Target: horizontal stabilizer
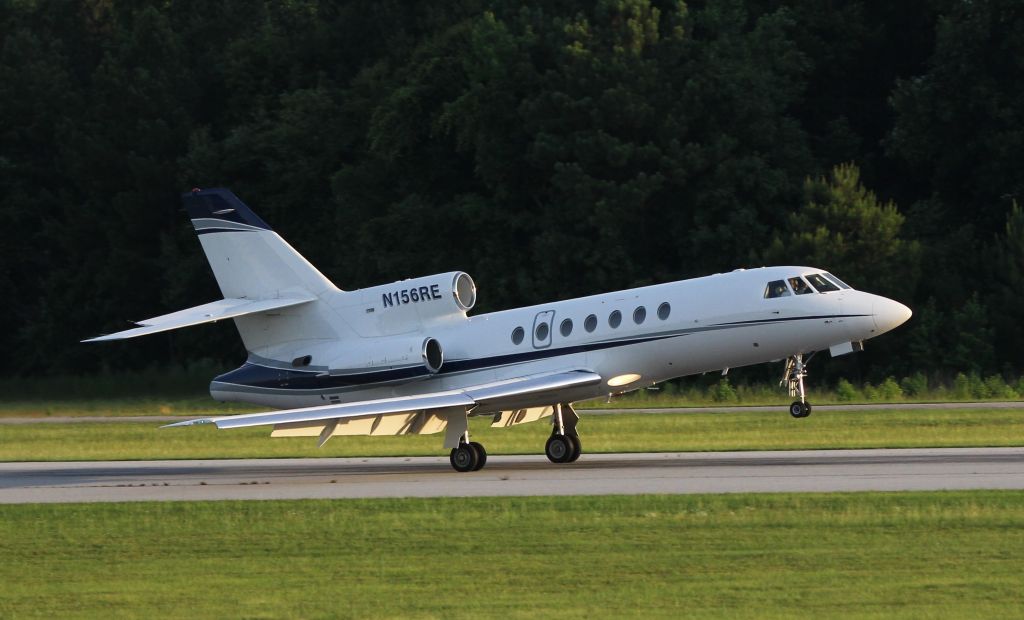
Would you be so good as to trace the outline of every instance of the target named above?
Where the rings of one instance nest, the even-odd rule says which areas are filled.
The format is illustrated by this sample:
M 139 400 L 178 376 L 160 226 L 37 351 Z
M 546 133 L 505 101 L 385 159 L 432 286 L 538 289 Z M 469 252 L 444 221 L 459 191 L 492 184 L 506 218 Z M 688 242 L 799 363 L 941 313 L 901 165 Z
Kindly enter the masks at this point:
M 239 299 L 225 299 L 137 322 L 140 327 L 85 340 L 82 342 L 97 342 L 130 338 L 247 315 L 260 313 L 307 303 L 317 298 L 311 295 L 259 300 Z
M 328 421 L 406 412 L 424 411 L 455 407 L 471 408 L 479 404 L 500 405 L 503 400 L 514 402 L 525 397 L 532 397 L 550 391 L 556 400 L 558 390 L 595 384 L 601 381 L 600 375 L 587 370 L 570 370 L 561 372 L 532 375 L 459 389 L 425 394 L 260 413 L 202 418 L 170 424 L 165 427 L 187 426 L 202 424 L 214 424 L 220 429 L 270 425 L 321 422 L 326 425 Z

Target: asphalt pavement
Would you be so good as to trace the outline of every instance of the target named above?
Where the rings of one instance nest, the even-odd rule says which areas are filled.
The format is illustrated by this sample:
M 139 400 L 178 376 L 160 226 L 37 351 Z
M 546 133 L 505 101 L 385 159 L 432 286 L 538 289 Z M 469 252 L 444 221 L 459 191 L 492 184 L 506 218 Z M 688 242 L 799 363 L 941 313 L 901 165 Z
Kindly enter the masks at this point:
M 481 472 L 455 473 L 446 458 L 428 457 L 72 462 L 0 463 L 0 503 L 203 500 L 328 499 L 387 497 L 426 497 L 773 492 L 902 491 L 965 489 L 1024 489 L 1024 448 L 950 448 L 942 449 L 902 449 L 625 454 L 584 454 L 577 463 L 556 465 L 539 456 L 492 456 Z

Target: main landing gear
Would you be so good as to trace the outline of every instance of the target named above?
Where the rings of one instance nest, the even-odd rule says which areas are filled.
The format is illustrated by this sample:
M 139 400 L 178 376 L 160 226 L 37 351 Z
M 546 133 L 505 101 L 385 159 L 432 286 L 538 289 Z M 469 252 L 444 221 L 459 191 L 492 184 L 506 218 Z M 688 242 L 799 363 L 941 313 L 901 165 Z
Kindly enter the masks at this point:
M 574 462 L 580 457 L 582 450 L 581 442 L 576 429 L 579 417 L 569 404 L 556 404 L 554 408 L 552 433 L 545 445 L 545 454 L 552 463 L 567 463 Z
M 556 404 L 554 408 L 552 433 L 545 445 L 545 454 L 552 463 L 567 463 L 574 462 L 582 455 L 581 443 L 576 429 L 579 417 L 570 404 Z M 445 447 L 455 445 L 450 452 L 450 465 L 458 472 L 478 471 L 484 467 L 487 461 L 487 452 L 480 443 L 469 440 L 469 435 L 465 412 L 449 413 Z
M 487 461 L 487 453 L 483 446 L 478 442 L 474 442 L 467 441 L 468 437 L 464 437 L 458 447 L 452 449 L 450 453 L 450 461 L 452 466 L 456 471 L 461 472 L 477 471 L 483 468 Z
M 804 379 L 807 375 L 806 366 L 814 354 L 812 353 L 805 362 L 801 353 L 788 358 L 787 357 L 785 371 L 779 386 L 787 386 L 790 397 L 798 396 L 799 400 L 794 401 L 789 408 L 790 415 L 795 418 L 806 418 L 811 414 L 812 406 L 806 399 L 805 392 Z

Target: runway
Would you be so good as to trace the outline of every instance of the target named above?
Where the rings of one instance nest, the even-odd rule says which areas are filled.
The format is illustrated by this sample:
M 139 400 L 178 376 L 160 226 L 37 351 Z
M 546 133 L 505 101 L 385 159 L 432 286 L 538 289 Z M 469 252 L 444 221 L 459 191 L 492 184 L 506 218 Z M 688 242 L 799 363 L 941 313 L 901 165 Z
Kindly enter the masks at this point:
M 585 454 L 576 464 L 552 465 L 542 456 L 492 456 L 484 470 L 463 475 L 452 471 L 447 459 L 437 457 L 104 462 L 0 463 L 0 503 L 25 503 L 205 500 L 336 499 L 354 498 L 633 494 L 935 490 L 968 489 L 1024 489 L 1024 448 L 954 448 L 805 451 L 630 454 Z

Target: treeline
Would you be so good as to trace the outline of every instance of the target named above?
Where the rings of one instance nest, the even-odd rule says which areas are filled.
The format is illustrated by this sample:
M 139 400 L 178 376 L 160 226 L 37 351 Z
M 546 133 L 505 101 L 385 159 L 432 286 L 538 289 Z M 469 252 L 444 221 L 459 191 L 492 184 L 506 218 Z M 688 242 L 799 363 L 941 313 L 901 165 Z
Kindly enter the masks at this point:
M 767 264 L 809 264 L 827 268 L 856 286 L 904 301 L 916 310 L 912 323 L 832 371 L 858 370 L 856 381 L 894 376 L 1017 373 L 1024 369 L 1024 216 L 1017 207 L 1024 184 L 1024 5 L 1014 0 L 928 0 L 906 3 L 734 0 L 686 3 L 643 0 L 402 2 L 382 0 L 331 3 L 246 1 L 153 3 L 100 0 L 0 2 L 0 263 L 2 372 L 11 376 L 125 369 L 205 357 L 231 364 L 244 356 L 232 327 L 220 324 L 104 347 L 75 344 L 82 338 L 126 327 L 125 319 L 138 319 L 216 299 L 220 296 L 177 198 L 190 187 L 229 186 L 343 289 L 455 269 L 470 271 L 479 285 L 481 311 Z

